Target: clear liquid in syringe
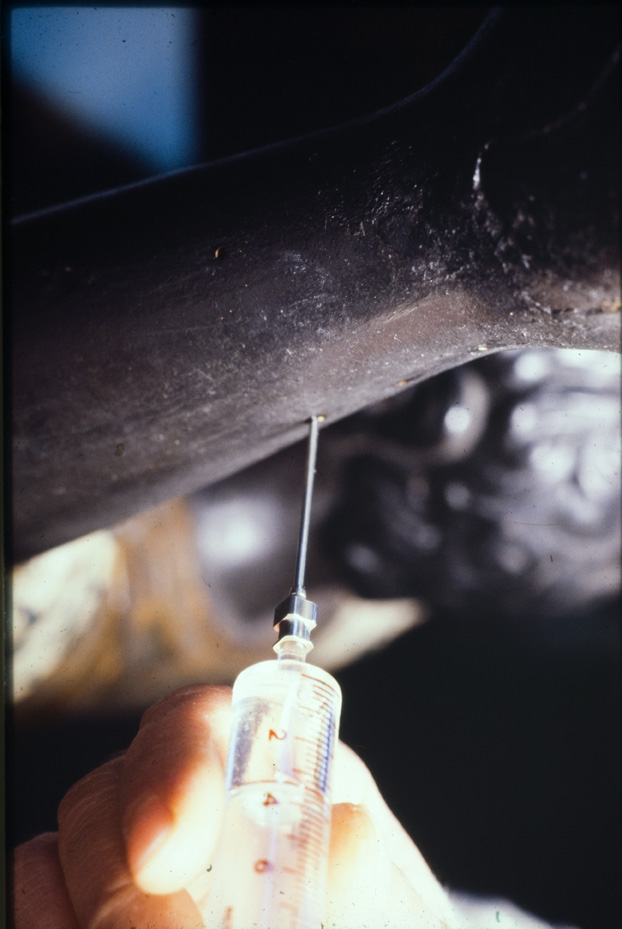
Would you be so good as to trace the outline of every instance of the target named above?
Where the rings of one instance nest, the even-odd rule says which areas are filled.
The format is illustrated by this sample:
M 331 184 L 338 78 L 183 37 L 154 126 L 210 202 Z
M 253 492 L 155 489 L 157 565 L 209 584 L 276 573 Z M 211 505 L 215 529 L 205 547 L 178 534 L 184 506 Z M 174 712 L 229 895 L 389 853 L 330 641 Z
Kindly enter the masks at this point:
M 320 925 L 327 869 L 331 819 L 330 774 L 341 705 L 341 692 L 335 680 L 323 670 L 297 660 L 283 659 L 256 664 L 240 674 L 234 687 L 232 741 L 227 770 L 227 797 L 221 842 L 210 877 L 211 890 L 205 912 L 207 926 L 214 929 L 315 929 Z

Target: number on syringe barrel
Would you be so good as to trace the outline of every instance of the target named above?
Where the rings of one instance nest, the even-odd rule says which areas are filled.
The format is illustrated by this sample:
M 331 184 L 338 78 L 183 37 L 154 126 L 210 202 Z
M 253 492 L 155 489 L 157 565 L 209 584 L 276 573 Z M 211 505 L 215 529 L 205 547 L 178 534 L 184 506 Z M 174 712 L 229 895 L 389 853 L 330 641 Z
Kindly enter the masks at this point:
M 328 806 L 317 793 L 303 786 L 281 785 L 276 791 L 284 791 L 283 802 L 269 792 L 264 793 L 261 804 L 268 807 L 273 815 L 269 814 L 263 818 L 264 826 L 277 828 L 279 837 L 276 842 L 267 840 L 266 855 L 254 859 L 252 863 L 253 870 L 258 874 L 269 876 L 273 874 L 295 875 L 299 881 L 308 871 L 315 869 L 317 858 L 321 856 L 326 836 Z M 295 791 L 296 797 L 290 794 Z
M 275 739 L 280 741 L 285 739 L 288 733 L 284 730 L 281 730 L 279 734 L 273 729 L 269 729 L 268 739 L 270 740 Z

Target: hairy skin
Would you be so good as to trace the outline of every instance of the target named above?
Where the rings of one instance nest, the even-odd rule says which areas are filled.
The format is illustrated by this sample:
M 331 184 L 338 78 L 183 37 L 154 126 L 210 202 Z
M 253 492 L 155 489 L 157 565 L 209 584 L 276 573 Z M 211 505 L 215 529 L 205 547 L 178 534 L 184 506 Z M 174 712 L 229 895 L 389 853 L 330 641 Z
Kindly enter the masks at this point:
M 13 491 L 13 557 L 17 561 L 234 473 L 301 438 L 308 415 L 322 412 L 330 422 L 481 354 L 525 346 L 619 349 L 618 145 L 617 38 L 614 7 L 507 10 L 493 12 L 471 44 L 438 80 L 397 106 L 336 130 L 181 172 L 17 220 L 11 232 Z

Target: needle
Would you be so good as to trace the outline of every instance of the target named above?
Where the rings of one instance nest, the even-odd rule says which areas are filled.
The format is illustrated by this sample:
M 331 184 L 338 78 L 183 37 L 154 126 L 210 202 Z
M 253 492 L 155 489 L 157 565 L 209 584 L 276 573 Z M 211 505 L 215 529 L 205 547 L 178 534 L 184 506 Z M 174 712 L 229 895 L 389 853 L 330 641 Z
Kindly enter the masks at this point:
M 279 641 L 286 636 L 294 635 L 304 642 L 306 648 L 311 648 L 310 631 L 315 627 L 317 620 L 317 605 L 306 598 L 304 582 L 308 545 L 312 496 L 317 456 L 319 424 L 326 417 L 314 414 L 310 419 L 305 482 L 305 492 L 303 502 L 294 585 L 286 599 L 278 605 L 275 611 L 274 625 L 278 630 Z
M 306 470 L 305 491 L 301 519 L 297 560 L 294 585 L 291 592 L 302 597 L 306 596 L 304 581 L 308 544 L 312 498 L 317 456 L 319 424 L 320 418 L 314 415 L 310 420 Z

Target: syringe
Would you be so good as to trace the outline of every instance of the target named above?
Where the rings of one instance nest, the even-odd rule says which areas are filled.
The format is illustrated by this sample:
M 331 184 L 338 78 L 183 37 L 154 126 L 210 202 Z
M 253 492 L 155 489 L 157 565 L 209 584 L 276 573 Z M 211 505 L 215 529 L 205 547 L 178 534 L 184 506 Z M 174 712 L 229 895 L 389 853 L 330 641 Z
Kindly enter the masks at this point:
M 322 921 L 329 850 L 331 818 L 331 775 L 341 707 L 341 690 L 331 674 L 305 662 L 306 653 L 313 647 L 309 635 L 317 620 L 317 605 L 306 598 L 304 579 L 320 417 L 313 417 L 310 422 L 305 495 L 302 513 L 295 582 L 290 594 L 274 611 L 278 640 L 274 647 L 279 659 L 255 664 L 240 673 L 233 686 L 232 727 L 226 774 L 226 804 L 220 842 L 213 864 L 204 916 L 206 929 L 319 929 Z

